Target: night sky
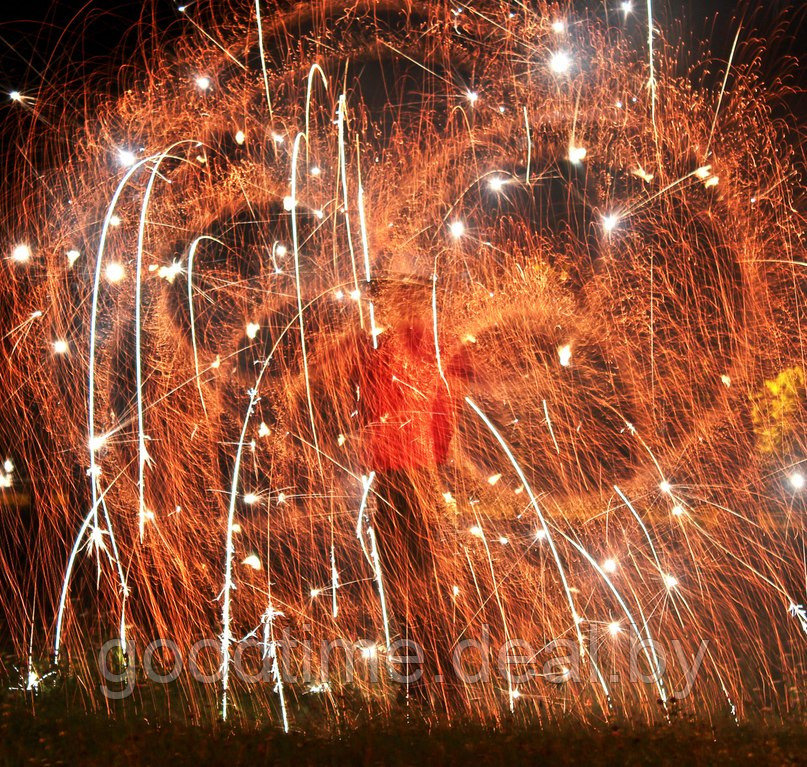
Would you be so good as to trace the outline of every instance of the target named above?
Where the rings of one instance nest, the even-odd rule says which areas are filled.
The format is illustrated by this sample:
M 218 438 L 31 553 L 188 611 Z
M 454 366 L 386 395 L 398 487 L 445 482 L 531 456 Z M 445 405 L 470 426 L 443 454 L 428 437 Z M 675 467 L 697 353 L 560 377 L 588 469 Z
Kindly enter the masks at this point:
M 77 66 L 79 61 L 91 68 L 101 60 L 126 61 L 138 49 L 138 35 L 132 28 L 139 18 L 150 19 L 169 37 L 181 17 L 176 10 L 177 3 L 161 0 L 151 3 L 92 0 L 81 2 L 74 0 L 32 0 L 27 2 L 5 4 L 0 14 L 0 87 L 4 90 L 34 86 L 54 54 L 67 58 Z M 785 54 L 802 57 L 804 50 L 804 4 L 790 0 L 776 0 L 762 3 L 751 0 L 688 0 L 684 3 L 655 2 L 653 11 L 658 24 L 671 39 L 676 29 L 683 40 L 698 40 L 718 58 L 727 58 L 739 18 L 744 20 L 744 27 L 767 33 L 781 26 L 787 20 L 787 35 L 778 45 L 777 55 L 771 57 L 771 67 Z M 599 3 L 578 3 L 572 4 L 581 8 L 589 7 L 591 13 L 602 13 Z

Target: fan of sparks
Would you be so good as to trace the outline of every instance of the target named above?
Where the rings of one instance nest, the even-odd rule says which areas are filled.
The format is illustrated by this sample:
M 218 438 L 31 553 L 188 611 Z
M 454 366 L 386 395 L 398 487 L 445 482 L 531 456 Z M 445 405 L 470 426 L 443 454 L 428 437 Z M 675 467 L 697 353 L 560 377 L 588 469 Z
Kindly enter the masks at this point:
M 648 6 L 579 9 L 540 3 L 325 3 L 295 7 L 258 0 L 254 6 L 197 3 L 177 11 L 181 32 L 167 45 L 145 24 L 143 54 L 112 87 L 98 80 L 86 91 L 12 93 L 8 114 L 31 128 L 17 146 L 4 192 L 3 337 L 3 611 L 20 654 L 49 658 L 91 680 L 99 643 L 118 636 L 125 648 L 167 637 L 183 651 L 206 637 L 214 683 L 178 682 L 191 711 L 265 711 L 289 728 L 305 695 L 324 699 L 325 710 L 398 706 L 392 681 L 355 679 L 349 699 L 334 668 L 327 679 L 317 654 L 305 683 L 280 673 L 280 636 L 364 643 L 359 662 L 386 658 L 403 633 L 435 652 L 422 696 L 433 708 L 473 716 L 603 719 L 621 712 L 653 720 L 677 707 L 742 716 L 760 705 L 786 712 L 802 704 L 807 627 L 805 612 L 805 371 L 802 332 L 805 286 L 800 143 L 790 121 L 771 117 L 780 93 L 761 83 L 742 37 L 710 68 L 665 42 Z M 484 637 L 493 651 L 491 676 L 472 682 L 451 678 L 450 658 L 461 642 Z M 427 538 L 384 537 L 392 503 L 382 489 L 398 483 L 399 516 L 424 515 Z M 250 685 L 234 672 L 235 657 L 250 636 L 270 666 L 269 684 Z M 547 662 L 560 639 L 578 649 L 573 668 Z M 533 648 L 496 671 L 496 653 L 507 641 Z M 630 648 L 639 643 L 640 678 L 631 677 Z M 690 686 L 678 657 L 700 663 Z

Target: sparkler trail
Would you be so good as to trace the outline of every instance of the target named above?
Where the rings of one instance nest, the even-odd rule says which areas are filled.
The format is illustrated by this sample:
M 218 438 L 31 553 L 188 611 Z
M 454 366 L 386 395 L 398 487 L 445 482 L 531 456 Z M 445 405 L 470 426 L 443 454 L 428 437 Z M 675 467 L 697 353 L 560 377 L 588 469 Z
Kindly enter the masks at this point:
M 766 55 L 746 20 L 717 66 L 667 42 L 659 8 L 623 6 L 615 18 L 549 5 L 323 2 L 308 6 L 261 0 L 234 9 L 206 0 L 180 10 L 182 30 L 169 46 L 144 22 L 138 32 L 154 41 L 143 61 L 81 92 L 69 83 L 11 97 L 3 130 L 19 130 L 2 199 L 0 438 L 2 525 L 0 611 L 23 664 L 49 654 L 87 690 L 99 689 L 90 659 L 111 635 L 138 652 L 156 637 L 170 639 L 185 655 L 199 640 L 215 638 L 207 669 L 217 685 L 177 681 L 190 716 L 270 717 L 287 731 L 315 695 L 339 723 L 356 700 L 394 713 L 398 691 L 390 671 L 397 639 L 413 639 L 425 653 L 423 681 L 406 691 L 450 717 L 596 721 L 625 714 L 649 721 L 728 712 L 739 720 L 761 705 L 782 715 L 803 709 L 807 662 L 805 569 L 807 389 L 803 328 L 807 291 L 802 128 L 783 108 L 790 63 L 770 86 L 759 73 Z M 499 674 L 470 683 L 453 665 L 471 665 L 468 643 L 478 648 L 530 643 L 523 664 L 509 657 Z M 330 662 L 285 657 L 287 637 L 362 649 L 355 664 L 343 653 Z M 270 685 L 251 685 L 239 673 L 250 636 Z M 697 676 L 681 695 L 678 658 L 697 659 Z M 38 673 L 40 688 L 57 674 Z

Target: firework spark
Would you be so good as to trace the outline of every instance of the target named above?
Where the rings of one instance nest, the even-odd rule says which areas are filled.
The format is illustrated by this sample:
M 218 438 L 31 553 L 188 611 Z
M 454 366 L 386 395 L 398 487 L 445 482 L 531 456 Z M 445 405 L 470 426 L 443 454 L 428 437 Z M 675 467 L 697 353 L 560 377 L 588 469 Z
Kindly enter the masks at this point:
M 717 90 L 681 74 L 648 5 L 621 3 L 618 31 L 601 19 L 560 17 L 551 5 L 357 3 L 293 7 L 257 2 L 228 19 L 215 2 L 181 8 L 185 30 L 171 51 L 159 45 L 125 89 L 74 94 L 86 104 L 81 126 L 50 92 L 11 92 L 7 109 L 44 115 L 28 140 L 47 161 L 34 173 L 23 150 L 4 193 L 3 425 L 4 615 L 23 658 L 42 646 L 79 676 L 92 673 L 83 658 L 99 638 L 88 625 L 131 645 L 166 636 L 183 649 L 214 636 L 216 685 L 185 688 L 192 712 L 273 710 L 288 731 L 301 695 L 322 694 L 341 706 L 334 677 L 297 685 L 284 678 L 281 630 L 363 645 L 361 663 L 388 657 L 396 640 L 410 637 L 427 651 L 425 692 L 433 706 L 484 718 L 507 709 L 550 721 L 564 714 L 588 721 L 622 710 L 653 721 L 676 705 L 743 716 L 749 704 L 795 709 L 805 677 L 805 372 L 801 327 L 806 288 L 798 179 L 801 148 L 770 111 L 779 94 L 759 80 L 756 50 L 736 37 Z M 527 640 L 536 651 L 572 636 L 586 679 L 564 664 L 555 681 L 533 652 L 526 681 L 507 663 L 501 678 L 449 685 L 447 669 L 462 642 L 485 633 L 493 647 Z M 676 702 L 678 681 L 657 653 L 666 640 L 705 661 L 689 698 Z M 248 636 L 272 668 L 270 689 L 253 688 L 233 672 Z M 616 651 L 629 637 L 639 643 L 652 683 L 629 681 L 629 659 Z M 379 685 L 355 681 L 360 694 L 392 707 L 395 689 L 385 675 Z M 24 489 L 30 494 L 31 524 L 11 511 Z

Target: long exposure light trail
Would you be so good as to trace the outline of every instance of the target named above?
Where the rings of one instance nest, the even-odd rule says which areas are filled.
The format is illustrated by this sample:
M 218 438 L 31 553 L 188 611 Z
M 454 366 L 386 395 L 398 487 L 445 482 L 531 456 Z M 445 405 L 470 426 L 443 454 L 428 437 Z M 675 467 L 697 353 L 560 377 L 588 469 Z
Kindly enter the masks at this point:
M 176 694 L 192 717 L 267 718 L 288 732 L 319 708 L 337 725 L 358 720 L 354 707 L 394 715 L 400 704 L 459 719 L 594 723 L 626 716 L 648 722 L 769 710 L 783 717 L 803 708 L 806 672 L 807 376 L 804 361 L 804 131 L 789 109 L 793 66 L 773 33 L 766 52 L 748 17 L 711 58 L 696 41 L 680 43 L 657 2 L 577 10 L 544 3 L 327 2 L 307 6 L 260 0 L 225 10 L 217 0 L 202 0 L 179 9 L 171 38 L 142 18 L 143 55 L 105 77 L 78 80 L 55 59 L 47 81 L 14 83 L 5 104 L 10 147 L 2 207 L 0 499 L 3 508 L 0 607 L 21 662 L 39 691 L 63 674 L 75 677 L 95 707 L 97 649 L 119 642 L 115 663 L 134 676 L 136 654 L 160 638 L 186 654 L 199 642 L 211 642 L 210 685 L 177 679 Z M 423 679 L 399 692 L 392 670 L 401 639 L 413 640 L 424 653 Z M 253 637 L 269 685 L 253 684 L 241 672 Z M 319 645 L 339 651 L 306 659 L 286 651 Z

